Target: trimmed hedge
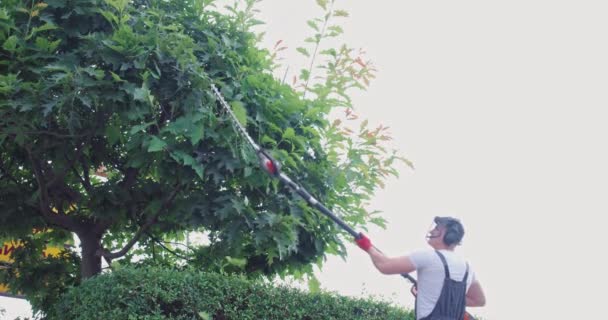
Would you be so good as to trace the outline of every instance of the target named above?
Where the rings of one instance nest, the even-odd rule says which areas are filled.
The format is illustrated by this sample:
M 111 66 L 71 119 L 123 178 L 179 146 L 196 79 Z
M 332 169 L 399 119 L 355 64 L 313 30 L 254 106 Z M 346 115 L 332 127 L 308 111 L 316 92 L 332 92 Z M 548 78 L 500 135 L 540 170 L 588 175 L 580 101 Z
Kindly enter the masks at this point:
M 363 319 L 402 320 L 415 319 L 412 312 L 397 308 L 384 302 L 343 297 L 332 293 L 308 293 L 297 289 L 285 287 L 276 287 L 260 282 L 247 280 L 241 277 L 199 272 L 169 270 L 149 267 L 140 269 L 127 268 L 92 278 L 80 285 L 69 290 L 49 314 L 49 319 L 103 319 L 107 320 L 146 319 L 282 319 L 299 319 L 303 320 L 322 319 Z

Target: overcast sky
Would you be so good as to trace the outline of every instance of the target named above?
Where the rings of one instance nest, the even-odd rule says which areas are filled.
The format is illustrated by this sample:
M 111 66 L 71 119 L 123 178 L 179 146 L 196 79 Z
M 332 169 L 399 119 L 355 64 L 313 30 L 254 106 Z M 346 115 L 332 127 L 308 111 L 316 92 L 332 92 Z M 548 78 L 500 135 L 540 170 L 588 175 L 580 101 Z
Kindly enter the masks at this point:
M 452 215 L 462 219 L 467 233 L 460 251 L 469 260 L 486 292 L 488 306 L 470 311 L 489 319 L 551 319 L 590 318 L 603 314 L 604 286 L 608 284 L 602 273 L 608 266 L 602 258 L 608 208 L 607 95 L 608 76 L 607 5 L 605 1 L 486 1 L 399 1 L 343 0 L 336 7 L 348 10 L 351 17 L 341 23 L 345 31 L 344 41 L 354 47 L 363 47 L 378 68 L 377 78 L 367 92 L 355 95 L 356 111 L 372 123 L 390 125 L 396 147 L 415 164 L 416 170 L 401 168 L 401 178 L 392 180 L 373 200 L 372 208 L 383 210 L 389 222 L 387 230 L 373 229 L 368 233 L 374 244 L 390 255 L 400 255 L 425 246 L 424 235 L 434 215 Z M 408 292 L 409 284 L 397 276 L 385 276 L 378 274 L 365 254 L 350 245 L 348 260 L 330 259 L 319 275 L 323 288 L 349 295 L 362 296 L 372 294 L 387 297 L 406 307 L 412 307 L 413 301 Z M 265 45 L 269 46 L 282 39 L 289 49 L 283 54 L 292 71 L 300 67 L 295 50 L 309 34 L 305 20 L 319 15 L 314 0 L 266 0 L 259 6 L 266 33 Z M 19 310 L 10 299 L 0 298 L 0 304 L 15 314 Z
M 358 113 L 372 122 L 390 126 L 394 137 L 394 145 L 416 165 L 415 171 L 402 167 L 400 179 L 391 181 L 374 199 L 371 207 L 383 210 L 389 222 L 387 230 L 371 229 L 369 236 L 376 245 L 389 255 L 400 255 L 425 246 L 424 235 L 434 215 L 453 215 L 462 219 L 467 232 L 460 251 L 469 259 L 486 292 L 488 305 L 471 311 L 488 319 L 562 319 L 600 316 L 604 294 L 599 289 L 608 282 L 601 275 L 608 265 L 602 260 L 606 218 L 602 218 L 608 211 L 607 93 L 608 79 L 608 4 L 604 1 L 389 1 L 353 0 L 337 2 L 337 7 L 350 11 L 350 18 L 343 23 L 346 44 L 365 49 L 378 68 L 377 78 L 366 93 L 357 94 L 355 104 Z M 409 308 L 413 305 L 408 283 L 397 276 L 384 276 L 377 273 L 365 255 L 352 245 L 347 262 L 331 258 L 319 275 L 323 288 L 351 295 L 377 294 L 390 298 Z M 306 19 L 319 15 L 313 0 L 265 0 L 261 7 L 267 46 L 282 39 L 290 48 L 284 63 L 296 60 L 293 52 L 307 35 Z

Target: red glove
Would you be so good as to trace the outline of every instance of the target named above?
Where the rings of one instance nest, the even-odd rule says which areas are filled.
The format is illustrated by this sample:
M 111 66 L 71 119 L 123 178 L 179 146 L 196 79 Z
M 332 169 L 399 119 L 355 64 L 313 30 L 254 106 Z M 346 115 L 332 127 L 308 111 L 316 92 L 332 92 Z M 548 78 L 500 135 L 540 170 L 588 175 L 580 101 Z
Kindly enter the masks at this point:
M 359 237 L 354 239 L 356 240 L 355 241 L 359 247 L 363 250 L 367 252 L 372 247 L 371 240 L 362 233 L 359 233 Z

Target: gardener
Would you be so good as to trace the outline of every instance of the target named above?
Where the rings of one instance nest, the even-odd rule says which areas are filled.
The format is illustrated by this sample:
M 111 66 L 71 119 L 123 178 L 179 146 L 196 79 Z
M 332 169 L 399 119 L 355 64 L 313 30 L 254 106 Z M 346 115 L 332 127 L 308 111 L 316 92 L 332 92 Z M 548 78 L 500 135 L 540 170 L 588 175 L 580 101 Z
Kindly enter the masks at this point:
M 435 250 L 425 250 L 417 251 L 407 256 L 390 258 L 386 256 L 372 246 L 371 242 L 363 233 L 356 241 L 359 247 L 369 254 L 376 268 L 383 274 L 402 274 L 417 271 L 418 279 L 417 286 L 411 289 L 416 298 L 416 319 L 421 320 L 460 320 L 464 318 L 465 306 L 485 306 L 485 296 L 480 284 L 466 261 L 453 251 L 459 245 L 464 235 L 464 228 L 459 220 L 449 217 L 435 217 L 433 226 L 427 235 L 427 243 Z

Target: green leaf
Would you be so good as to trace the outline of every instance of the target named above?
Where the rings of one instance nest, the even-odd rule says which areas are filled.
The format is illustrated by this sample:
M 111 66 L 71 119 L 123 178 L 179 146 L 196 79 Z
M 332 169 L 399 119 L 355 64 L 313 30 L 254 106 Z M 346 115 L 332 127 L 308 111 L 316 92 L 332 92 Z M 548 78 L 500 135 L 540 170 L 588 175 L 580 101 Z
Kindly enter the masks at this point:
M 162 201 L 158 199 L 152 199 L 147 203 L 146 208 L 145 210 L 150 213 L 155 213 L 159 211 L 161 209 L 162 205 Z
M 245 127 L 247 124 L 247 112 L 245 108 L 243 103 L 240 101 L 232 101 L 230 105 L 231 105 L 231 108 L 237 119 L 240 124 Z
M 148 100 L 150 96 L 150 90 L 146 88 L 136 88 L 133 93 L 133 96 L 135 100 L 144 102 L 148 101 Z
M 0 20 L 8 20 L 9 18 L 8 12 L 7 12 L 5 8 L 1 8 L 3 9 L 0 9 Z
M 175 135 L 187 134 L 190 130 L 192 126 L 191 117 L 185 116 L 181 116 L 168 124 L 163 130 L 171 133 Z
M 372 223 L 384 229 L 386 229 L 386 221 L 384 218 L 380 217 L 375 217 L 371 219 L 370 218 L 370 223 Z
M 339 26 L 331 26 L 327 28 L 329 29 L 327 30 L 331 31 L 330 35 L 332 36 L 336 36 L 344 33 L 343 29 Z
M 8 38 L 5 41 L 3 45 L 3 48 L 7 51 L 11 52 L 11 53 L 15 51 L 17 45 L 18 39 L 15 35 L 13 35 Z
M 22 132 L 17 132 L 16 136 L 15 137 L 15 141 L 19 146 L 23 146 L 25 145 L 26 137 Z
M 2 146 L 2 144 L 3 144 L 5 140 L 8 136 L 7 134 L 0 134 L 0 146 Z
M 253 171 L 251 167 L 245 167 L 244 169 L 244 173 L 243 175 L 245 178 L 251 175 Z M 1 141 L 0 144 L 1 146 Z
M 201 125 L 197 126 L 193 126 L 193 129 L 190 134 L 190 141 L 192 145 L 196 145 L 199 141 L 201 141 L 204 135 L 204 127 Z
M 250 27 L 258 25 L 262 25 L 266 23 L 265 22 L 261 20 L 255 19 L 252 19 L 248 20 L 248 26 Z
M 96 69 L 91 67 L 87 67 L 87 68 L 82 69 L 85 73 L 94 78 L 97 80 L 102 80 L 105 74 L 105 72 L 104 71 L 100 69 Z
M 175 150 L 170 153 L 170 156 L 179 163 L 190 167 L 196 172 L 199 177 L 199 178 L 204 179 L 204 167 L 199 163 L 193 157 L 186 153 L 180 150 Z
M 122 135 L 121 134 L 119 127 L 111 125 L 106 127 L 105 135 L 107 136 L 108 142 L 110 145 L 114 145 L 118 142 L 119 142 Z
M 126 7 L 126 6 L 129 2 L 129 0 L 105 0 L 105 2 L 115 8 L 117 11 L 122 12 Z
M 295 132 L 293 128 L 289 127 L 283 133 L 282 138 L 286 140 L 292 141 L 296 140 L 296 136 Z
M 184 165 L 193 166 L 198 165 L 198 162 L 191 156 L 185 153 L 182 153 L 181 157 L 182 157 Z
M 277 144 L 276 140 L 275 140 L 267 135 L 264 135 L 261 140 L 261 143 L 264 144 L 270 145 L 272 146 L 276 146 Z
M 42 105 L 43 113 L 43 114 L 45 117 L 50 113 L 52 112 L 53 108 L 57 105 L 58 101 L 54 99 Z
M 18 78 L 18 74 L 9 73 L 9 74 L 4 75 L 0 74 L 0 93 L 7 94 L 11 93 L 17 90 L 19 86 L 18 85 L 20 81 Z
M 308 43 L 316 43 L 318 39 L 311 37 L 306 37 L 304 41 Z
M 203 138 L 204 134 L 204 127 L 200 120 L 202 115 L 199 114 L 195 115 L 188 115 L 182 116 L 171 122 L 162 129 L 162 132 L 169 132 L 177 136 L 183 136 L 187 137 L 190 141 L 192 145 L 196 145 Z
M 204 179 L 204 167 L 200 164 L 196 164 L 198 165 L 192 166 L 192 167 L 195 171 L 199 177 L 200 179 Z
M 312 20 L 308 20 L 307 22 L 308 26 L 315 30 L 315 31 L 319 31 L 319 28 L 317 24 Z
M 311 276 L 308 280 L 308 288 L 311 293 L 317 293 L 321 291 L 321 286 L 320 282 L 315 276 Z
M 325 10 L 327 9 L 327 0 L 316 0 L 316 2 L 319 6 Z
M 152 136 L 150 143 L 148 147 L 148 152 L 156 152 L 164 150 L 164 149 L 167 145 L 168 144 L 156 136 Z
M 184 164 L 184 155 L 188 155 L 186 153 L 180 150 L 175 150 L 170 152 L 170 156 L 176 161 L 180 164 Z
M 334 16 L 337 17 L 348 17 L 349 15 L 347 11 L 343 10 L 335 10 L 334 12 Z
M 210 314 L 206 312 L 201 311 L 199 312 L 198 313 L 198 314 L 201 319 L 202 320 L 211 320 L 211 318 Z
M 151 121 L 146 123 L 134 126 L 131 128 L 130 133 L 132 135 L 138 132 L 144 131 L 146 128 L 156 123 L 155 121 Z
M 41 37 L 37 37 L 35 41 L 35 43 L 36 47 L 37 47 L 43 51 L 48 52 L 53 52 L 57 48 L 61 41 L 60 39 L 52 42 L 45 38 Z
M 334 49 L 333 48 L 329 49 L 323 50 L 319 53 L 322 55 L 328 55 L 334 57 L 338 56 L 337 55 L 337 51 Z
M 109 23 L 113 25 L 117 25 L 120 22 L 117 16 L 111 12 L 106 10 L 99 10 L 98 12 L 103 16 L 104 16 Z
M 226 259 L 229 265 L 235 266 L 239 268 L 243 268 L 246 266 L 247 262 L 247 260 L 246 259 L 238 258 L 233 258 L 229 256 L 227 256 Z
M 110 73 L 114 81 L 119 82 L 125 82 L 125 80 L 123 80 L 120 76 L 115 73 L 111 71 L 110 72 Z
M 307 57 L 310 57 L 310 55 L 308 51 L 306 51 L 308 50 L 302 47 L 298 47 L 297 49 L 296 47 L 296 51 L 300 52 L 302 54 Z
M 360 128 L 360 132 L 361 132 L 366 128 L 368 124 L 368 120 L 366 118 L 365 120 L 361 122 L 360 126 L 359 130 Z
M 24 39 L 26 40 L 30 39 L 32 37 L 36 34 L 40 32 L 49 30 L 53 30 L 59 28 L 55 25 L 50 23 L 47 23 L 39 27 L 33 27 L 31 33 Z

